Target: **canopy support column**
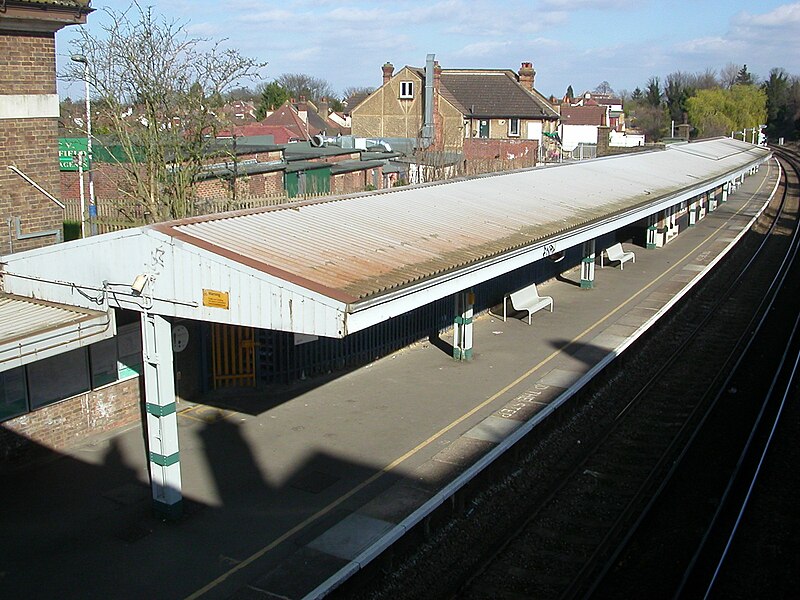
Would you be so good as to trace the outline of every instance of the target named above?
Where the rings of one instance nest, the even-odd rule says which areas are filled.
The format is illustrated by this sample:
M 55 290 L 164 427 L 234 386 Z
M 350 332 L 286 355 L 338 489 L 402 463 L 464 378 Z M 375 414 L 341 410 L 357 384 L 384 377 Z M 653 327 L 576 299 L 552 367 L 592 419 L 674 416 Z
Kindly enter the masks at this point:
M 455 308 L 456 316 L 454 320 L 454 333 L 453 354 L 454 360 L 468 361 L 472 360 L 473 354 L 473 308 L 475 297 L 473 291 L 463 291 L 456 294 L 455 299 Z
M 716 210 L 718 206 L 716 195 L 716 189 L 708 191 L 708 208 L 709 212 Z
M 727 202 L 728 198 L 729 188 L 729 182 L 725 182 L 722 187 L 722 191 L 721 202 L 723 203 Z
M 181 517 L 182 509 L 181 474 L 180 469 L 177 412 L 173 372 L 172 334 L 170 324 L 165 317 L 144 312 L 141 318 L 144 361 L 144 376 L 147 446 L 153 505 L 155 512 L 160 516 L 170 519 Z
M 647 217 L 646 248 L 649 249 L 655 249 L 657 246 L 656 238 L 657 232 L 657 215 L 654 214 Z
M 583 243 L 582 247 L 581 276 L 580 287 L 583 289 L 590 289 L 594 288 L 595 272 L 595 240 L 591 239 Z

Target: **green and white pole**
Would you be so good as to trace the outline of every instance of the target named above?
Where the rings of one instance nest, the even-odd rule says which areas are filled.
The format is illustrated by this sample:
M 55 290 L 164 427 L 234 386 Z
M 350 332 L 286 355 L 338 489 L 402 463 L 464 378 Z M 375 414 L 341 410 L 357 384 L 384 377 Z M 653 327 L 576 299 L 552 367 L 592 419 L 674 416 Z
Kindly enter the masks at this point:
M 165 317 L 144 312 L 141 319 L 142 332 L 147 440 L 153 507 L 159 516 L 169 519 L 178 519 L 182 513 L 182 495 L 176 400 L 174 382 L 171 325 Z
M 722 187 L 722 191 L 721 202 L 723 203 L 727 202 L 728 198 L 729 190 L 729 182 L 725 182 Z
M 654 249 L 657 247 L 656 238 L 657 232 L 656 219 L 657 215 L 656 214 L 648 216 L 647 221 L 647 230 L 646 249 Z
M 594 289 L 595 271 L 595 240 L 593 239 L 582 243 L 581 277 L 580 286 L 583 289 Z
M 456 294 L 455 299 L 455 308 L 456 316 L 454 320 L 454 333 L 453 354 L 454 360 L 467 361 L 472 360 L 473 354 L 473 316 L 475 296 L 473 292 L 469 291 L 463 291 Z

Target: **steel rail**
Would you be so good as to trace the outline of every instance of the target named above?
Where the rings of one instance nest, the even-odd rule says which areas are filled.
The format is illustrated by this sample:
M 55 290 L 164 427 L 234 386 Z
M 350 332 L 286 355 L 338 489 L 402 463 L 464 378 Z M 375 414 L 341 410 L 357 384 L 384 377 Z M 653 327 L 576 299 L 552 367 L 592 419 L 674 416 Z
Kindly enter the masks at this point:
M 607 559 L 599 574 L 595 576 L 582 597 L 587 598 L 591 596 L 618 558 L 680 466 L 689 449 L 716 406 L 722 393 L 764 324 L 786 277 L 797 250 L 796 240 L 800 230 L 796 226 L 790 250 L 783 258 L 767 290 L 740 338 L 734 345 L 697 404 L 652 470 L 651 475 L 642 484 L 600 544 L 587 561 L 570 587 L 559 597 L 572 598 L 579 594 L 578 587 L 587 583 L 585 577 L 602 561 L 593 562 L 604 549 L 604 544 L 613 537 L 630 516 L 630 512 L 642 498 L 644 493 L 654 484 L 653 479 L 666 462 L 672 460 L 671 466 L 662 477 L 656 490 L 651 493 L 648 501 L 615 549 Z M 723 293 L 698 326 L 684 341 L 667 362 L 643 387 L 620 414 L 628 410 L 649 391 L 653 382 L 658 380 L 677 359 L 685 348 L 694 341 L 694 337 L 715 313 L 715 309 L 727 300 L 727 293 Z M 745 265 L 738 277 L 729 286 L 728 291 L 734 289 L 753 265 L 776 229 L 783 214 L 787 198 L 787 185 L 784 186 L 779 209 L 760 245 Z M 684 445 L 675 458 L 676 445 L 682 441 Z M 709 404 L 707 397 L 712 390 L 717 390 Z M 696 414 L 705 407 L 703 415 L 695 421 Z M 727 373 L 725 379 L 717 386 L 720 376 Z M 689 426 L 694 427 L 689 436 L 685 436 Z M 781 176 L 785 178 L 785 172 L 782 168 Z
M 645 396 L 647 391 L 655 384 L 674 363 L 686 347 L 713 315 L 715 310 L 724 300 L 726 294 L 722 294 L 707 312 L 705 316 L 686 337 L 675 352 L 648 381 L 642 389 L 618 414 L 614 419 L 614 424 L 594 443 L 587 450 L 577 462 L 570 474 L 562 478 L 558 484 L 549 490 L 537 509 L 527 517 L 519 527 L 490 553 L 473 574 L 459 589 L 466 589 L 484 573 L 490 565 L 526 528 L 569 482 L 573 478 L 584 469 L 586 462 L 593 457 L 606 440 L 616 429 L 623 420 L 624 416 Z M 735 287 L 749 270 L 766 244 L 769 236 L 765 237 L 757 250 L 729 287 L 729 291 Z M 779 214 L 770 226 L 770 232 L 774 231 L 779 219 Z M 629 515 L 625 514 L 619 520 L 627 519 Z
M 734 469 L 730 476 L 717 508 L 689 564 L 685 570 L 682 580 L 673 597 L 680 598 L 712 533 L 715 529 L 722 513 L 727 505 L 734 486 L 742 476 L 741 471 L 745 461 L 757 448 L 752 447 L 769 404 L 774 397 L 775 390 L 780 379 L 786 377 L 785 366 L 793 345 L 796 344 L 798 331 L 800 327 L 800 315 L 797 316 L 792 331 L 772 379 L 767 393 Z M 764 443 L 757 467 L 748 486 L 748 491 L 739 509 L 737 518 L 728 536 L 728 540 L 705 592 L 706 599 L 714 586 L 720 570 L 729 550 L 746 508 L 782 413 L 786 398 L 795 380 L 800 355 L 795 360 L 787 381 L 782 387 L 783 393 L 768 438 Z M 797 156 L 784 150 L 780 150 L 783 159 L 791 165 L 797 179 L 800 180 L 800 161 Z M 800 228 L 796 228 L 793 234 L 792 251 L 794 261 L 800 251 Z M 782 277 L 782 284 L 788 275 L 788 267 Z M 788 190 L 788 178 L 784 190 Z

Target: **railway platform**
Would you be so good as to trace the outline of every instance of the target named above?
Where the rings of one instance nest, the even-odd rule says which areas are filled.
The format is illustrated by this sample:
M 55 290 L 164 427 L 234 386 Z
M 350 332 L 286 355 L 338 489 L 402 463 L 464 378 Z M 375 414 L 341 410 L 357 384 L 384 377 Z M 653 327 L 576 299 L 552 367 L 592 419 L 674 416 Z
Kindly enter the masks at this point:
M 538 311 L 529 326 L 525 319 L 481 314 L 474 321 L 475 353 L 472 362 L 453 361 L 446 338 L 418 343 L 349 373 L 309 381 L 288 389 L 215 394 L 198 403 L 180 402 L 179 427 L 185 511 L 178 522 L 161 522 L 152 517 L 143 432 L 138 425 L 86 444 L 70 453 L 3 474 L 4 488 L 0 521 L 4 535 L 0 561 L 0 597 L 119 598 L 300 598 L 320 595 L 406 529 L 476 464 L 540 421 L 615 354 L 620 353 L 727 251 L 766 203 L 777 182 L 778 170 L 773 160 L 752 176 L 722 205 L 659 249 L 624 246 L 637 255 L 622 271 L 616 263 L 596 269 L 594 289 L 580 289 L 580 268 L 539 286 L 539 293 L 554 298 L 554 312 Z

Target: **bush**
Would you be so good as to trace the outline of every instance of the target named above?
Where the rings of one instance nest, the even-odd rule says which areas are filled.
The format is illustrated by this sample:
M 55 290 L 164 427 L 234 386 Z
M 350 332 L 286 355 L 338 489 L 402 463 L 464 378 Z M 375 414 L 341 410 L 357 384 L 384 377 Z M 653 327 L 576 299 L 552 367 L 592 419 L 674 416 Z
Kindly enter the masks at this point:
M 65 241 L 69 241 L 79 239 L 81 238 L 81 223 L 77 221 L 63 221 L 64 239 Z

